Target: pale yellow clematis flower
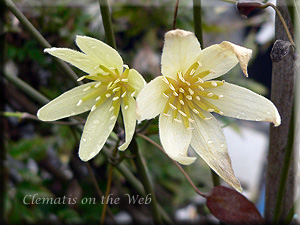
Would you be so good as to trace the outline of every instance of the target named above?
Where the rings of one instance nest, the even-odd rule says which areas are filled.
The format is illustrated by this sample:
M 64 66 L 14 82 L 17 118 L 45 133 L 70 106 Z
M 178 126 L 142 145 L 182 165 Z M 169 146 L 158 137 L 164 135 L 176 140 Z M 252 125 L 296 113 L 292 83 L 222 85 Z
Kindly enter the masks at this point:
M 83 161 L 87 161 L 97 155 L 104 145 L 114 127 L 121 107 L 125 129 L 125 143 L 119 147 L 119 150 L 125 150 L 131 141 L 136 128 L 136 108 L 135 97 L 141 90 L 145 84 L 143 77 L 134 69 L 129 69 L 127 65 L 123 65 L 123 60 L 116 50 L 102 42 L 93 38 L 85 36 L 76 36 L 76 43 L 83 53 L 67 48 L 49 48 L 44 51 L 75 66 L 89 74 L 78 79 L 79 81 L 85 78 L 95 81 L 81 85 L 70 90 L 61 95 L 47 104 L 38 111 L 37 115 L 40 120 L 47 121 L 52 121 L 82 113 L 91 110 L 86 122 L 80 142 L 79 152 L 79 156 Z
M 146 85 L 137 98 L 138 117 L 140 121 L 153 118 L 160 114 L 159 121 L 159 132 L 162 145 L 169 157 L 185 165 L 191 164 L 197 158 L 186 155 L 190 145 L 216 173 L 237 190 L 241 191 L 241 187 L 233 172 L 225 138 L 220 125 L 211 112 L 226 116 L 249 120 L 273 122 L 277 126 L 281 124 L 280 115 L 272 102 L 265 98 L 247 89 L 223 81 L 211 80 L 226 73 L 239 62 L 243 71 L 247 76 L 247 65 L 252 53 L 252 50 L 227 42 L 223 42 L 201 50 L 199 42 L 193 33 L 182 30 L 174 30 L 166 33 L 162 56 L 162 74 Z

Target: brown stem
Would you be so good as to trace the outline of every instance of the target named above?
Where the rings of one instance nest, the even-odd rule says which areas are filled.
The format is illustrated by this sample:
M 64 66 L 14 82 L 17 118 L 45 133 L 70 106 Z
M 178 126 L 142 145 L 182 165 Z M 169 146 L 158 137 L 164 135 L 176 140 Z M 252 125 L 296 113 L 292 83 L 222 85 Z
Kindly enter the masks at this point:
M 176 29 L 176 25 L 177 17 L 178 12 L 179 0 L 176 1 L 175 9 L 174 13 L 173 24 L 172 28 L 173 30 Z

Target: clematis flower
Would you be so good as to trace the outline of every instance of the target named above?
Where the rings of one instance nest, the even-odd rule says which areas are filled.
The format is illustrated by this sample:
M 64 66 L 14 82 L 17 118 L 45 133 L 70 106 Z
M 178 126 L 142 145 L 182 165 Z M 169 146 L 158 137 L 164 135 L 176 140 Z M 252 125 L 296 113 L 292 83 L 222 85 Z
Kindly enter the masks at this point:
M 134 69 L 129 69 L 127 65 L 123 65 L 123 60 L 116 50 L 102 42 L 93 38 L 85 36 L 76 36 L 76 45 L 84 52 L 80 52 L 66 48 L 50 48 L 43 50 L 46 52 L 75 66 L 88 74 L 78 79 L 79 81 L 85 78 L 93 81 L 74 88 L 61 95 L 47 104 L 38 111 L 37 115 L 40 120 L 47 121 L 52 121 L 82 113 L 90 110 L 90 113 L 85 124 L 79 147 L 79 156 L 83 161 L 87 161 L 97 155 L 102 148 L 114 127 L 121 107 L 125 129 L 125 143 L 120 146 L 118 150 L 125 150 L 132 139 L 135 130 L 136 122 L 136 108 L 135 97 L 145 85 L 145 82 L 141 75 Z
M 225 116 L 248 120 L 273 122 L 277 127 L 281 122 L 280 115 L 272 102 L 260 95 L 249 90 L 227 82 L 213 79 L 225 74 L 239 62 L 243 71 L 247 77 L 247 65 L 252 53 L 251 50 L 225 41 L 201 50 L 199 42 L 193 33 L 182 30 L 174 30 L 166 33 L 161 62 L 162 76 L 158 76 L 144 87 L 137 98 L 138 117 L 140 121 L 153 118 L 159 115 L 159 133 L 162 146 L 169 157 L 184 165 L 192 164 L 196 158 L 187 155 L 189 145 L 222 179 L 241 192 L 241 187 L 233 172 L 225 138 L 220 125 L 211 112 Z

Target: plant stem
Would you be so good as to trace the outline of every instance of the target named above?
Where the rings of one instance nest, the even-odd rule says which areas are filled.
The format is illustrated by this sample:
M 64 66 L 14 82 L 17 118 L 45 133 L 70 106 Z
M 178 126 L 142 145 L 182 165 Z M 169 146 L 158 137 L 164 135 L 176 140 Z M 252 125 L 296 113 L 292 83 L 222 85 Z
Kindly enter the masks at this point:
M 107 205 L 108 205 L 107 201 L 111 187 L 113 171 L 113 165 L 111 164 L 109 164 L 108 173 L 108 178 L 106 191 L 104 201 L 104 203 L 101 216 L 101 223 L 99 224 L 103 225 L 104 223 L 104 221 L 106 213 Z M 115 158 L 118 152 L 117 145 L 118 147 L 119 141 L 117 141 L 117 143 L 113 151 L 113 157 Z
M 279 224 L 280 220 L 281 215 L 282 211 L 282 205 L 286 188 L 286 183 L 288 176 L 289 170 L 291 163 L 291 159 L 293 155 L 294 143 L 295 130 L 294 127 L 295 123 L 294 122 L 294 106 L 293 108 L 290 123 L 288 138 L 287 144 L 287 148 L 285 149 L 285 153 L 284 160 L 281 173 L 279 186 L 278 189 L 276 200 L 275 209 L 273 219 L 273 223 L 275 224 Z
M 133 139 L 129 147 L 130 148 L 132 153 L 136 156 L 134 159 L 138 172 L 141 177 L 142 182 L 146 193 L 148 198 L 149 193 L 151 196 L 151 200 L 150 204 L 151 210 L 154 218 L 154 224 L 162 224 L 162 222 L 161 217 L 156 198 L 150 178 L 144 161 L 138 149 L 138 147 L 135 139 Z
M 25 93 L 37 102 L 43 105 L 49 102 L 49 99 L 36 90 L 28 84 L 18 77 L 8 73 L 4 73 L 4 77 L 9 81 L 14 84 L 14 85 Z
M 111 18 L 108 4 L 107 0 L 99 0 L 100 9 L 102 17 L 103 24 L 107 41 L 108 44 L 115 49 L 116 49 L 116 44 L 113 30 Z
M 17 7 L 13 2 L 12 0 L 4 0 L 7 6 L 12 13 L 17 17 L 20 22 L 30 33 L 40 44 L 43 48 L 51 48 L 51 46 L 46 40 L 39 32 L 30 22 L 24 15 Z M 78 78 L 77 76 L 71 68 L 64 62 L 58 59 L 54 58 L 55 61 L 66 74 L 67 75 L 72 79 L 74 83 L 78 84 L 77 80 Z
M 134 189 L 140 194 L 145 197 L 146 197 L 146 193 L 142 184 L 132 173 L 124 164 L 121 163 L 119 164 L 114 165 L 115 167 L 123 176 L 133 188 Z M 161 212 L 161 215 L 165 223 L 166 222 L 168 224 L 174 224 L 174 223 L 168 215 L 160 205 L 158 204 L 159 211 Z M 102 151 L 102 152 L 108 159 L 109 155 L 108 150 L 104 148 Z
M 176 25 L 177 17 L 178 12 L 179 0 L 176 1 L 175 9 L 174 13 L 173 22 L 172 28 L 173 30 L 176 29 Z
M 200 191 L 192 181 L 190 177 L 189 176 L 179 164 L 174 160 L 170 158 L 172 161 L 178 168 L 186 178 L 190 184 L 197 194 L 198 194 L 203 197 L 206 197 L 206 195 Z M 150 143 L 155 146 L 159 149 L 169 158 L 167 154 L 166 154 L 164 150 L 161 146 L 151 139 L 143 134 L 139 133 L 137 135 L 139 136 Z
M 193 0 L 193 10 L 194 24 L 194 28 L 195 34 L 197 38 L 198 39 L 202 49 L 204 48 L 203 38 L 202 23 L 201 11 L 202 12 L 201 0 Z M 220 185 L 220 179 L 218 175 L 211 169 L 210 168 L 213 182 L 213 185 L 216 186 Z

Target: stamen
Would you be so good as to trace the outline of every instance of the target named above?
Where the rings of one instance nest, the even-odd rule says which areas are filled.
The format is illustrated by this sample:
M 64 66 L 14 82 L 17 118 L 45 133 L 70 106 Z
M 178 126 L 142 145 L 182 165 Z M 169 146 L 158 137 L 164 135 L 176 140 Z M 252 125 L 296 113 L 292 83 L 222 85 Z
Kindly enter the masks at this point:
M 136 93 L 136 91 L 134 91 L 133 93 L 132 91 L 131 97 L 134 97 Z
M 197 71 L 193 69 L 192 69 L 190 73 L 191 76 L 195 74 L 194 73 Z
M 173 95 L 177 97 L 178 95 L 179 94 L 175 91 L 173 91 Z
M 208 93 L 207 96 L 210 97 L 214 96 L 214 94 L 212 93 Z
M 192 127 L 188 127 L 187 130 L 194 130 L 194 128 Z
M 212 81 L 211 84 L 212 86 L 216 87 L 217 85 L 218 84 L 214 81 Z
M 83 101 L 80 99 L 77 104 L 77 106 L 80 106 L 81 105 Z
M 212 120 L 212 117 L 207 117 L 203 119 L 207 121 Z
M 191 88 L 188 88 L 188 90 L 191 96 L 192 94 L 193 96 L 194 92 Z
M 113 81 L 109 82 L 109 84 L 107 86 L 107 90 L 110 89 L 111 85 L 112 87 Z
M 126 91 L 124 91 L 121 96 L 121 98 L 124 98 L 126 95 Z
M 204 81 L 199 77 L 197 78 L 200 83 L 204 83 Z
M 119 99 L 119 96 L 115 96 L 117 97 L 113 97 L 112 101 L 115 101 Z
M 184 105 L 184 101 L 182 100 L 179 101 L 181 105 Z
M 224 112 L 220 111 L 219 113 L 220 115 L 224 115 Z
M 196 123 L 194 122 L 196 121 L 190 118 L 187 119 L 192 123 Z
M 208 108 L 207 111 L 210 112 L 214 112 L 214 109 L 210 108 Z
M 195 109 L 192 109 L 193 112 L 197 114 L 199 114 L 199 111 L 198 110 L 194 108 Z
M 184 93 L 186 91 L 184 89 L 180 87 L 179 90 L 179 92 Z
M 105 97 L 106 96 L 108 98 L 112 95 L 110 93 L 106 93 Z
M 167 98 L 168 100 L 169 96 L 163 92 L 163 96 Z
M 83 88 L 83 92 L 87 91 L 92 88 L 90 87 L 92 86 L 90 86 L 86 87 L 84 90 Z
M 202 99 L 198 96 L 194 97 L 196 98 L 196 100 L 200 101 Z
M 176 118 L 173 120 L 179 123 L 182 123 L 182 120 L 176 119 Z
M 169 102 L 169 106 L 174 110 L 178 110 L 176 109 L 178 108 Z
M 109 110 L 109 112 L 113 111 L 115 107 L 113 105 Z
M 166 113 L 162 114 L 167 117 L 170 117 L 170 115 Z
M 127 79 L 121 79 L 122 82 L 128 83 L 130 81 Z
M 112 120 L 116 119 L 116 116 L 114 115 L 109 119 Z
M 220 98 L 218 99 L 221 99 L 225 96 L 222 95 L 217 96 Z
M 120 90 L 121 88 L 122 87 L 117 87 L 113 89 L 112 92 L 114 93 Z
M 174 86 L 170 83 L 169 82 L 169 86 L 172 91 L 176 91 L 175 90 Z
M 187 116 L 183 111 L 179 110 L 178 111 L 182 116 L 187 117 Z
M 186 97 L 188 100 L 192 100 L 193 99 L 191 95 L 186 95 Z
M 162 79 L 166 84 L 169 84 L 169 81 L 168 80 L 164 75 Z
M 124 109 L 126 110 L 130 107 L 128 105 L 125 105 Z
M 119 79 L 118 77 L 113 83 L 115 84 L 121 81 L 120 77 Z
M 202 91 L 206 90 L 200 85 L 198 85 L 198 89 L 200 89 Z
M 98 82 L 94 87 L 96 88 L 100 86 L 101 84 L 101 82 Z
M 91 108 L 91 112 L 92 112 L 96 109 L 96 105 L 95 105 Z
M 98 96 L 95 100 L 95 101 L 99 101 L 101 98 L 101 96 Z

